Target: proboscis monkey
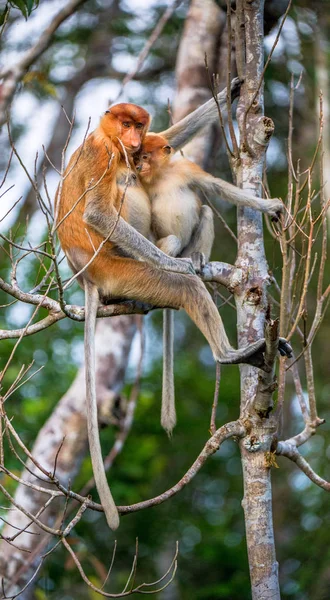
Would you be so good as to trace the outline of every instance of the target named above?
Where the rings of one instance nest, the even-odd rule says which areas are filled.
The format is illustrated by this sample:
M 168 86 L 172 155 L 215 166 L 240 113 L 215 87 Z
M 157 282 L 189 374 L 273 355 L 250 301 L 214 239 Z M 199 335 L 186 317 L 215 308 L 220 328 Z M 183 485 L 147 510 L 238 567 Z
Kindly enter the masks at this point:
M 135 159 L 136 169 L 151 201 L 152 221 L 152 230 L 157 245 L 162 251 L 171 256 L 196 257 L 197 261 L 194 265 L 198 269 L 198 260 L 209 260 L 214 239 L 213 211 L 207 206 L 203 206 L 197 194 L 198 190 L 208 193 L 216 194 L 233 204 L 251 207 L 265 212 L 274 218 L 278 218 L 283 209 L 283 203 L 278 199 L 263 199 L 250 194 L 223 180 L 208 174 L 194 163 L 180 156 L 173 158 L 173 150 L 164 135 L 148 133 L 143 141 L 141 149 Z M 173 337 L 174 331 L 173 312 L 167 308 L 164 312 L 163 343 L 163 381 L 161 423 L 167 432 L 171 433 L 176 421 L 173 367 Z
M 65 171 L 60 194 L 56 203 L 57 229 L 61 244 L 69 263 L 79 282 L 85 289 L 86 300 L 85 331 L 86 389 L 88 431 L 91 456 L 96 485 L 109 526 L 114 529 L 118 526 L 119 517 L 106 479 L 99 440 L 95 386 L 94 349 L 94 329 L 99 300 L 134 299 L 162 307 L 184 308 L 191 317 L 210 343 L 216 360 L 232 363 L 249 361 L 259 365 L 263 364 L 262 352 L 265 346 L 264 340 L 260 340 L 246 348 L 233 350 L 228 341 L 221 318 L 205 286 L 195 274 L 191 260 L 187 258 L 174 258 L 165 254 L 147 239 L 151 226 L 151 211 L 149 198 L 134 171 L 133 154 L 139 150 L 150 123 L 149 114 L 142 108 L 133 104 L 118 104 L 106 111 L 95 131 L 90 134 L 83 145 L 74 152 Z M 183 144 L 207 122 L 216 118 L 217 108 L 213 102 L 193 112 L 190 117 L 169 129 L 171 144 L 175 149 Z M 219 100 L 224 106 L 226 102 L 226 91 L 219 95 Z M 195 120 L 200 117 L 199 125 Z

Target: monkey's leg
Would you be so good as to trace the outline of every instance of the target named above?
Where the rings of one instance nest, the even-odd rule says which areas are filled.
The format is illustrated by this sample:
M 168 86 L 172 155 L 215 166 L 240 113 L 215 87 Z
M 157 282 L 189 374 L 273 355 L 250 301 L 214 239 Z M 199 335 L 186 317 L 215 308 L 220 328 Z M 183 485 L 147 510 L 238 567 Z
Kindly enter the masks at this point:
M 210 256 L 214 240 L 214 222 L 213 211 L 209 206 L 203 205 L 200 212 L 200 221 L 192 236 L 190 241 L 186 247 L 185 247 L 180 256 L 185 257 L 192 257 L 193 254 L 198 253 L 202 255 L 200 262 L 204 263 L 209 261 Z M 200 270 L 193 259 L 193 262 L 195 269 Z
M 156 243 L 157 247 L 165 253 L 170 256 L 175 257 L 179 256 L 182 249 L 182 243 L 180 239 L 172 234 L 165 237 L 159 239 Z
M 191 275 L 184 275 L 156 268 L 146 263 L 127 258 L 109 257 L 100 253 L 87 268 L 88 278 L 98 287 L 101 297 L 118 297 L 142 301 L 161 307 L 168 306 L 176 309 L 183 308 L 193 320 L 209 342 L 216 360 L 225 356 L 232 348 L 229 342 L 220 316 L 207 289 L 197 276 Z
M 266 347 L 264 337 L 244 348 L 236 350 L 232 348 L 227 337 L 221 317 L 207 289 L 197 276 L 180 274 L 161 270 L 142 262 L 126 258 L 109 257 L 99 254 L 88 268 L 88 276 L 99 289 L 103 296 L 118 296 L 138 300 L 162 307 L 169 306 L 177 309 L 183 308 L 195 323 L 210 344 L 215 360 L 230 364 L 243 362 L 262 367 L 264 363 L 262 353 Z
M 227 337 L 221 317 L 207 289 L 197 276 L 180 274 L 161 270 L 142 262 L 126 258 L 109 257 L 99 254 L 88 268 L 88 276 L 97 286 L 102 296 L 118 296 L 147 302 L 159 307 L 170 306 L 177 309 L 182 308 L 184 309 L 207 339 L 211 347 L 215 360 L 223 359 L 227 362 L 251 362 L 247 360 L 265 345 L 263 339 L 244 349 L 234 350 L 231 346 Z

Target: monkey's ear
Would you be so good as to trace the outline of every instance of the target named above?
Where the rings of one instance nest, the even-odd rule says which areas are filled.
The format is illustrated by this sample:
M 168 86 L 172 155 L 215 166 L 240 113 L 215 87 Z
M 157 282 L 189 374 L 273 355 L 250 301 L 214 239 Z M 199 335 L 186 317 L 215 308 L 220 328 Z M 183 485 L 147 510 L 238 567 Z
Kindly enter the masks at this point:
M 169 145 L 167 145 L 163 147 L 164 152 L 167 154 L 171 154 L 172 150 L 172 147 Z

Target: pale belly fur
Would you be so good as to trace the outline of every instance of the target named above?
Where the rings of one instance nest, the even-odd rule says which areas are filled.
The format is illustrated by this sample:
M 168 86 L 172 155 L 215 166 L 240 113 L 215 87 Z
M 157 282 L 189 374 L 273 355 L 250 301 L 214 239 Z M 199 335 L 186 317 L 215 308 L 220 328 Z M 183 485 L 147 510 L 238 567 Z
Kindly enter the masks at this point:
M 194 192 L 186 188 L 185 190 L 180 189 L 164 190 L 162 194 L 157 194 L 157 196 L 152 196 L 152 229 L 156 239 L 160 239 L 169 235 L 173 234 L 180 238 L 183 243 L 183 247 L 189 243 L 192 232 L 198 223 L 197 201 Z M 164 212 L 164 203 L 167 209 Z
M 129 186 L 126 190 L 124 201 L 128 223 L 143 235 L 148 238 L 150 237 L 151 223 L 151 207 L 149 199 L 142 187 L 136 186 Z M 120 185 L 119 188 L 121 194 L 124 193 L 125 187 Z

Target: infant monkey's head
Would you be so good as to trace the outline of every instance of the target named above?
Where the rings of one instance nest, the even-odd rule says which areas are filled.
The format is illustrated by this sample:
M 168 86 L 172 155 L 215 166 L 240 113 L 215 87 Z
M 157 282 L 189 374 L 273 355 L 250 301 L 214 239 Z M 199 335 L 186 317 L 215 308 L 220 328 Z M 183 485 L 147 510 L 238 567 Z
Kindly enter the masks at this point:
M 147 134 L 142 144 L 141 149 L 134 159 L 137 171 L 142 180 L 146 182 L 151 182 L 153 178 L 157 176 L 159 170 L 161 170 L 168 162 L 173 151 L 171 147 L 163 136 L 151 133 Z

